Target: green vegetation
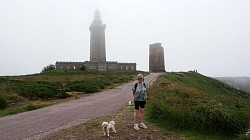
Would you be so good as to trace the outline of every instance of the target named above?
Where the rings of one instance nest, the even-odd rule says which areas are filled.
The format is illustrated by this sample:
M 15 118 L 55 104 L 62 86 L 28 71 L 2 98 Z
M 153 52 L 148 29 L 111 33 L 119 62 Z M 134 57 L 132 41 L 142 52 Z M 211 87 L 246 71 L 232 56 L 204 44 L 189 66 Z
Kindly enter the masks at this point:
M 155 87 L 149 89 L 149 110 L 147 115 L 149 120 L 168 130 L 172 130 L 179 131 L 186 134 L 191 139 L 233 139 L 237 136 L 243 139 L 247 136 L 244 135 L 249 127 L 250 117 L 250 95 L 242 91 L 230 87 L 216 80 L 204 76 L 197 73 L 190 72 L 186 73 L 182 72 L 183 73 L 167 73 L 159 77 L 154 85 Z
M 34 104 L 30 104 L 30 101 L 41 101 L 46 102 L 52 99 L 64 99 L 68 97 L 70 92 L 76 92 L 84 94 L 96 92 L 100 91 L 106 88 L 112 88 L 119 85 L 136 79 L 136 75 L 140 72 L 136 71 L 131 71 L 123 72 L 125 71 L 107 72 L 71 71 L 61 71 L 50 69 L 49 70 L 50 66 L 48 66 L 48 71 L 46 66 L 46 70 L 41 73 L 37 74 L 22 76 L 4 76 L 0 77 L 0 116 L 3 114 L 13 114 L 24 111 L 36 109 L 42 107 Z M 7 109 L 10 113 L 1 113 L 2 112 L 6 112 Z M 147 73 L 141 72 L 146 75 Z
M 18 107 L 10 107 L 6 109 L 2 110 L 0 110 L 0 117 L 4 116 L 11 115 L 27 111 L 29 111 L 45 107 L 53 104 L 51 103 L 27 103 L 29 104 L 21 105 Z
M 0 95 L 0 109 L 5 109 L 7 106 L 7 102 L 4 96 L 2 95 Z
M 42 69 L 42 72 L 51 71 L 51 70 L 55 70 L 55 65 L 51 64 L 47 66 Z

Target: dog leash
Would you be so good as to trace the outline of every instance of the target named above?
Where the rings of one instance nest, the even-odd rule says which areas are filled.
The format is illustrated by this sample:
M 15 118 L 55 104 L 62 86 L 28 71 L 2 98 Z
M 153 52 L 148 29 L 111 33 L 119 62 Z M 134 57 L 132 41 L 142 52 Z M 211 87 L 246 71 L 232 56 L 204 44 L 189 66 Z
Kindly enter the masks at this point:
M 129 109 L 130 106 L 128 106 L 124 108 L 120 113 L 115 116 L 114 120 L 115 120 L 123 113 L 128 109 Z M 113 119 L 113 116 L 112 117 Z

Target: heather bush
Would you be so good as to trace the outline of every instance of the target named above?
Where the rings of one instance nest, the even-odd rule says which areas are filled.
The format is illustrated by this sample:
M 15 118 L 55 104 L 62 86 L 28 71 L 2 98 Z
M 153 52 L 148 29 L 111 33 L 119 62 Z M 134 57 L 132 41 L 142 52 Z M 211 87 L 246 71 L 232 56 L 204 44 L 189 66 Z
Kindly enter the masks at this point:
M 63 90 L 61 90 L 57 93 L 56 97 L 59 98 L 64 99 L 70 96 Z
M 98 86 L 90 84 L 88 84 L 84 89 L 85 92 L 87 93 L 91 93 L 98 92 L 100 89 Z
M 56 97 L 56 95 L 59 91 L 61 85 L 60 84 L 55 82 L 55 83 L 40 81 L 14 81 L 14 82 L 10 84 L 10 85 L 14 91 L 18 93 L 18 94 L 22 96 L 33 100 L 40 99 L 46 99 Z
M 39 108 L 39 107 L 34 104 L 31 104 L 27 105 L 25 109 L 28 111 L 35 110 Z
M 5 109 L 7 106 L 7 102 L 6 98 L 2 95 L 0 93 L 0 109 Z

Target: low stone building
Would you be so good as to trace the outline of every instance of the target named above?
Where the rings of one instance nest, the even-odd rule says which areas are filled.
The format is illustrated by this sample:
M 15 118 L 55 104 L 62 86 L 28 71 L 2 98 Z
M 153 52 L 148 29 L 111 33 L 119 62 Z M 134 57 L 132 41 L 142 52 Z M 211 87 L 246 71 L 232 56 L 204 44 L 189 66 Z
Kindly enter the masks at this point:
M 97 62 L 86 61 L 84 62 L 71 62 L 57 61 L 56 64 L 56 69 L 59 70 L 78 70 L 95 71 L 135 71 L 136 69 L 136 63 L 119 63 L 115 61 Z
M 84 64 L 84 62 L 71 62 L 57 61 L 55 65 L 56 69 L 59 70 L 81 70 L 83 68 Z

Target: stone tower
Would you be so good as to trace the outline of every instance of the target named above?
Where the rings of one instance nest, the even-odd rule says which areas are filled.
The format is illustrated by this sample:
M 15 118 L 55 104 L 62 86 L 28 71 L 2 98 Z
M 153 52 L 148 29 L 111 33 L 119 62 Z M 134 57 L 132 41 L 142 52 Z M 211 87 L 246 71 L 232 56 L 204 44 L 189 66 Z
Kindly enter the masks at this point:
M 94 19 L 91 24 L 89 28 L 90 32 L 90 61 L 93 62 L 106 62 L 106 56 L 105 39 L 105 31 L 106 25 L 104 24 L 102 24 L 101 15 L 100 17 L 100 13 L 97 9 L 94 14 Z
M 164 54 L 164 49 L 161 45 L 161 43 L 157 43 L 153 44 L 150 44 L 149 47 L 149 71 L 152 72 L 165 72 Z

